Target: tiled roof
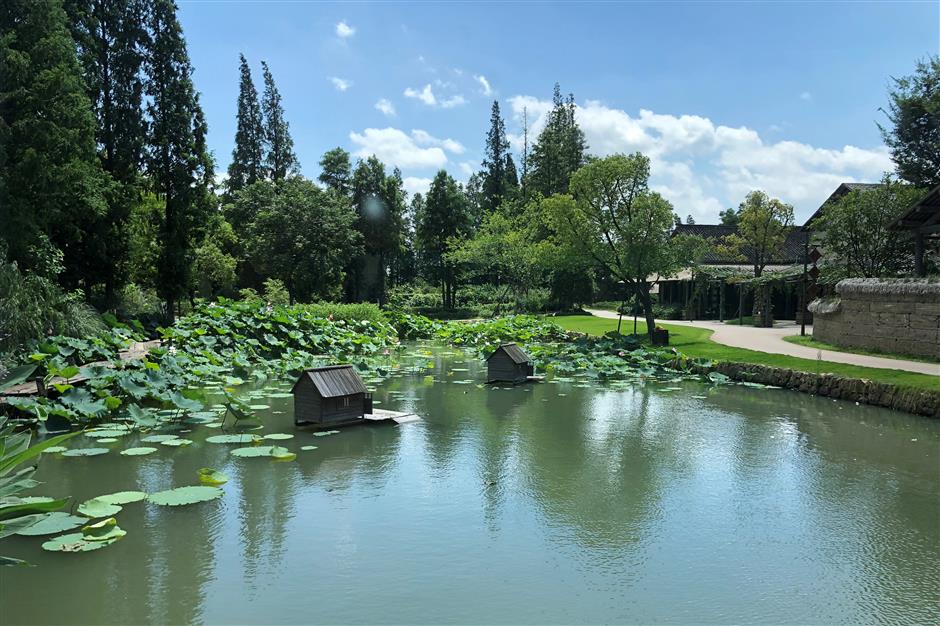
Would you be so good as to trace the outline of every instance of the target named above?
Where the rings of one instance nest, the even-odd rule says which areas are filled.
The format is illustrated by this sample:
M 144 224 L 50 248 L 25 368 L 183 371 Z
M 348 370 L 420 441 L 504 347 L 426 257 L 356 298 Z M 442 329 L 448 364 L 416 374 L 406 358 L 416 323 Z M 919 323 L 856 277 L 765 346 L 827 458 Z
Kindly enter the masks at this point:
M 881 183 L 868 183 L 846 182 L 840 184 L 833 192 L 820 206 L 806 222 L 802 228 L 810 231 L 812 222 L 819 216 L 826 205 L 834 201 L 852 191 L 865 191 L 875 189 L 882 186 Z
M 500 351 L 505 352 L 513 361 L 513 362 L 518 364 L 527 363 L 532 360 L 525 352 L 514 343 L 508 343 L 500 346 L 491 354 L 487 357 L 487 361 Z
M 351 365 L 336 365 L 305 370 L 301 375 L 300 380 L 305 376 L 311 379 L 322 397 L 336 397 L 362 393 L 367 393 L 367 389 L 358 374 Z
M 714 246 L 721 243 L 724 238 L 738 232 L 737 226 L 729 225 L 679 224 L 673 231 L 673 236 L 680 234 L 698 236 L 704 239 Z M 786 265 L 801 262 L 804 254 L 804 234 L 799 228 L 793 228 L 788 234 L 786 239 L 778 253 L 768 260 L 769 265 Z M 706 254 L 702 261 L 707 264 L 726 265 L 734 265 L 742 263 L 742 259 L 729 255 L 722 254 L 711 248 Z M 748 262 L 752 262 L 753 256 L 746 247 L 742 252 Z

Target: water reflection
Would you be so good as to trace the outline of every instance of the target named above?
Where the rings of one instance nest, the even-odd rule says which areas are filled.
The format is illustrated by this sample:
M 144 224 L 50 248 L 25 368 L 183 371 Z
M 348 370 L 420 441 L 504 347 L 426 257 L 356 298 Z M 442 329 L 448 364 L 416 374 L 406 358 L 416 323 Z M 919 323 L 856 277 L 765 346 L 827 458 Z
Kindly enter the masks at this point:
M 783 391 L 682 383 L 677 391 L 662 384 L 599 386 L 580 379 L 515 387 L 483 385 L 479 362 L 437 354 L 433 370 L 392 378 L 375 391 L 383 408 L 417 411 L 425 419 L 416 424 L 357 427 L 323 438 L 292 428 L 290 399 L 272 400 L 265 431 L 296 433 L 286 446 L 299 453 L 294 463 L 232 458 L 228 446 L 201 443 L 212 431 L 196 429 L 189 448 L 162 449 L 151 457 L 44 458 L 38 477 L 47 483 L 39 493 L 84 498 L 127 489 L 154 491 L 197 482 L 197 469 L 209 465 L 230 475 L 222 500 L 190 507 L 168 508 L 131 503 L 117 516 L 128 537 L 103 551 L 81 555 L 43 554 L 34 538 L 4 541 L 4 553 L 33 561 L 35 569 L 0 569 L 0 621 L 4 623 L 80 623 L 539 622 L 543 623 L 649 621 L 940 622 L 940 423 Z M 49 602 L 50 590 L 66 590 L 65 601 Z

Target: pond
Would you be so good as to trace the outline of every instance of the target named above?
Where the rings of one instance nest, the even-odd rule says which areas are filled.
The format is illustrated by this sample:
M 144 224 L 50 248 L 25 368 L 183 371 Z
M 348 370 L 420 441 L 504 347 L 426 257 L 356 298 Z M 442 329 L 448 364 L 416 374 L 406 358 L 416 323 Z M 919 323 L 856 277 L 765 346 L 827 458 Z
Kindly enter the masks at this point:
M 290 463 L 230 456 L 232 446 L 203 441 L 221 431 L 194 425 L 189 447 L 159 447 L 150 456 L 122 457 L 117 451 L 137 444 L 136 434 L 106 445 L 112 452 L 96 457 L 42 456 L 36 493 L 85 499 L 122 490 L 154 491 L 198 483 L 197 470 L 208 465 L 229 475 L 222 499 L 183 507 L 130 503 L 116 516 L 127 537 L 100 551 L 77 554 L 43 552 L 38 537 L 5 539 L 4 554 L 29 560 L 35 567 L 1 569 L 0 620 L 3 624 L 296 623 L 382 623 L 845 622 L 940 623 L 940 422 L 786 391 L 694 382 L 601 384 L 577 377 L 515 387 L 478 385 L 485 375 L 476 358 L 438 349 L 430 371 L 393 377 L 378 385 L 375 396 L 382 408 L 416 412 L 424 419 L 413 424 L 356 426 L 325 437 L 293 429 L 291 398 L 264 398 L 265 431 L 296 434 L 280 443 L 299 455 Z M 79 436 L 72 447 L 97 445 Z

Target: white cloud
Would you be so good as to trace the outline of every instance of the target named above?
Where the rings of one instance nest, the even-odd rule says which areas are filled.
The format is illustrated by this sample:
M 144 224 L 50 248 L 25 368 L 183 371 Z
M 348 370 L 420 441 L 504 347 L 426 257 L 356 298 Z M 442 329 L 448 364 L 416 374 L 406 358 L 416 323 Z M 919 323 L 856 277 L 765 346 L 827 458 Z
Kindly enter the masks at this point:
M 883 172 L 894 168 L 885 146 L 867 149 L 849 145 L 837 149 L 821 148 L 794 141 L 765 141 L 757 131 L 744 127 L 717 125 L 708 118 L 694 115 L 665 115 L 642 109 L 636 117 L 594 101 L 586 101 L 575 113 L 585 134 L 590 153 L 601 156 L 640 151 L 651 158 L 651 187 L 669 199 L 680 215 L 692 214 L 702 221 L 716 221 L 718 211 L 725 207 L 738 205 L 750 190 L 761 189 L 794 205 L 798 221 L 806 219 L 842 181 L 877 181 Z M 553 104 L 528 96 L 515 96 L 509 100 L 516 127 L 520 128 L 523 107 L 528 112 L 530 145 L 544 126 Z M 521 150 L 521 132 L 508 135 L 514 148 Z
M 462 95 L 458 94 L 444 98 L 439 98 L 434 92 L 431 84 L 427 84 L 420 90 L 410 87 L 405 89 L 403 93 L 405 97 L 416 99 L 431 107 L 452 108 L 464 104 L 466 101 Z M 445 88 L 451 86 L 447 83 L 443 83 L 437 80 L 438 85 Z
M 392 102 L 385 98 L 381 98 L 375 103 L 374 107 L 385 115 L 391 117 L 396 115 L 396 111 Z
M 811 101 L 812 99 L 812 95 L 809 91 L 804 91 L 799 96 L 801 100 L 807 101 Z
M 344 39 L 352 37 L 356 32 L 355 28 L 347 24 L 344 19 L 335 25 L 335 31 L 337 36 Z
M 477 164 L 473 162 L 469 161 L 465 161 L 458 164 L 462 173 L 467 177 L 471 176 L 472 174 L 476 172 L 476 168 Z
M 353 84 L 351 80 L 341 78 L 337 77 L 329 77 L 329 79 L 334 86 L 338 91 L 343 92 L 347 91 Z
M 427 193 L 432 182 L 432 178 L 410 177 L 403 177 L 403 186 L 406 192 L 412 197 L 417 193 L 425 194 Z
M 384 129 L 368 128 L 360 133 L 350 132 L 350 139 L 359 148 L 353 153 L 357 156 L 365 158 L 373 154 L 388 165 L 404 168 L 442 168 L 448 161 L 447 153 L 462 154 L 465 149 L 460 143 L 450 139 L 439 139 L 422 130 L 412 130 L 410 135 L 399 129 L 389 127 Z
M 490 96 L 493 92 L 490 84 L 486 77 L 482 75 L 475 75 L 474 78 L 481 86 L 481 89 L 484 96 Z

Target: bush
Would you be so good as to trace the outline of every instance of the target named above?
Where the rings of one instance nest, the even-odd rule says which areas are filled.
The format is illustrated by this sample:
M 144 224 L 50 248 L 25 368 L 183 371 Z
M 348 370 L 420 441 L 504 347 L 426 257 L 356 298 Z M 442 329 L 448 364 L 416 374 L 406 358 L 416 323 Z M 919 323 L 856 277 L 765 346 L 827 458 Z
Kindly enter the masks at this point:
M 386 315 L 377 305 L 370 303 L 353 303 L 349 304 L 324 302 L 297 306 L 302 310 L 321 318 L 331 318 L 335 321 L 357 321 L 366 320 L 374 322 L 388 322 Z
M 270 278 L 264 281 L 264 299 L 268 304 L 275 305 L 290 305 L 290 296 L 284 284 L 280 279 Z

